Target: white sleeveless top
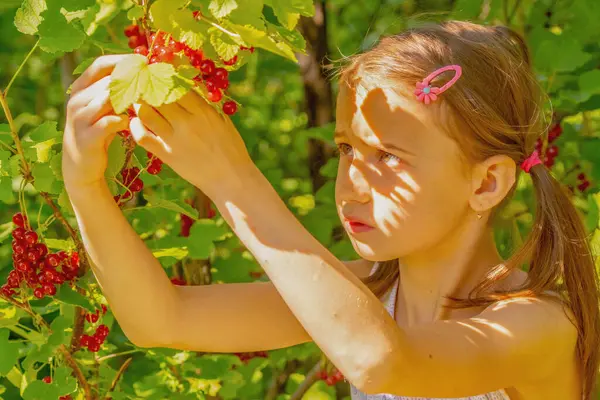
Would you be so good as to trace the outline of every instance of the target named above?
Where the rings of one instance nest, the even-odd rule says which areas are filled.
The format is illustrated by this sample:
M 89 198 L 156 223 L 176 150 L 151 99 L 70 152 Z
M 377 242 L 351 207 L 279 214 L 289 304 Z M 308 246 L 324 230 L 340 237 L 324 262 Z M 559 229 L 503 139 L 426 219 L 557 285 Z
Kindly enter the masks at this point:
M 484 394 L 474 396 L 448 399 L 416 397 L 395 396 L 390 394 L 382 394 L 368 395 L 360 391 L 350 383 L 351 395 L 351 399 L 354 400 L 511 400 L 504 389 Z M 387 293 L 383 296 L 382 300 L 389 314 L 395 319 L 395 304 L 397 295 L 399 279 L 396 279 L 395 283 Z M 377 266 L 376 262 L 371 272 L 373 273 Z

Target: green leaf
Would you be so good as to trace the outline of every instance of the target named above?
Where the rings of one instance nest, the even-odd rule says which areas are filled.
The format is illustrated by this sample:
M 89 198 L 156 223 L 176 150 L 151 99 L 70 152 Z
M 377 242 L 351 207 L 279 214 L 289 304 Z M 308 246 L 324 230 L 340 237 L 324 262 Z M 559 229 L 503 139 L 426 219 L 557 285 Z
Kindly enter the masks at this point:
M 9 160 L 12 155 L 12 153 L 8 151 L 0 149 L 0 177 L 4 174 L 10 175 L 9 163 Z
M 87 298 L 83 295 L 79 293 L 67 285 L 61 285 L 58 289 L 56 295 L 53 297 L 57 300 L 63 303 L 72 305 L 79 306 L 93 313 L 95 309 Z
M 219 19 L 223 18 L 230 14 L 232 11 L 238 7 L 237 0 L 211 0 L 209 7 L 209 9 L 214 16 Z M 247 1 L 249 0 L 244 0 Z
M 0 332 L 0 354 L 3 354 L 0 358 L 0 376 L 4 376 L 10 372 L 13 367 L 16 363 L 19 357 L 19 350 L 20 346 L 19 343 L 9 341 L 9 335 L 10 331 L 7 329 L 2 329 Z
M 276 17 L 283 26 L 290 30 L 294 29 L 299 19 L 300 15 L 309 16 L 313 16 L 315 12 L 314 5 L 312 0 L 268 0 L 266 3 L 271 6 Z
M 292 49 L 289 44 L 282 42 L 277 42 L 268 36 L 266 32 L 257 29 L 249 25 L 244 26 L 232 24 L 228 24 L 228 27 L 240 35 L 246 44 L 254 47 L 261 48 L 282 56 L 297 63 L 297 59 Z
M 305 53 L 306 51 L 306 42 L 303 36 L 296 30 L 289 30 L 284 28 L 267 22 L 267 27 L 269 35 L 278 41 L 284 42 L 288 44 L 293 50 L 298 52 Z
M 77 11 L 84 10 L 96 4 L 96 0 L 61 0 L 60 3 L 61 7 L 69 11 Z
M 198 211 L 188 204 L 182 201 L 176 200 L 168 200 L 160 198 L 155 194 L 145 193 L 144 196 L 148 203 L 148 206 L 155 207 L 159 207 L 174 211 L 178 213 L 185 214 L 197 221 L 198 217 Z
M 65 251 L 69 250 L 69 251 L 74 249 L 75 248 L 73 240 L 71 239 L 66 240 L 56 239 L 45 237 L 44 242 L 49 249 L 58 250 L 65 250 Z
M 35 179 L 33 184 L 36 189 L 41 192 L 45 192 L 53 194 L 60 194 L 62 187 L 61 183 L 56 180 L 56 177 L 49 164 L 45 163 L 35 163 L 32 168 L 32 174 Z
M 144 14 L 144 8 L 136 4 L 136 5 L 129 9 L 127 13 L 127 17 L 129 20 L 133 20 L 142 18 Z
M 227 231 L 224 227 L 216 225 L 215 221 L 206 219 L 202 219 L 195 222 L 193 226 L 191 227 L 188 245 L 189 255 L 190 257 L 198 259 L 204 259 L 208 258 L 214 249 L 214 241 L 217 240 L 227 233 Z
M 210 41 L 212 46 L 220 58 L 227 60 L 231 59 L 239 52 L 239 48 L 241 43 L 236 39 L 220 30 L 215 28 L 211 28 L 210 33 Z
M 238 3 L 238 7 L 232 11 L 228 18 L 233 23 L 239 25 L 251 25 L 259 29 L 264 30 L 263 10 L 264 4 L 263 0 L 254 0 L 250 1 L 242 1 Z
M 15 193 L 12 188 L 12 178 L 5 176 L 0 176 L 0 201 L 7 203 L 14 203 L 16 199 Z
M 46 2 L 45 0 L 24 0 L 21 6 L 16 13 L 14 23 L 18 30 L 23 33 L 33 35 L 38 31 L 38 27 L 42 21 L 41 13 L 47 9 Z
M 44 19 L 39 26 L 39 30 L 40 40 L 39 45 L 41 49 L 49 53 L 64 52 L 70 52 L 81 47 L 87 36 L 82 30 L 77 28 L 73 23 L 69 23 L 61 12 L 53 9 L 44 13 Z
M 31 381 L 23 393 L 23 400 L 54 400 L 60 397 L 60 392 L 57 386 L 47 384 L 40 380 Z
M 72 373 L 70 369 L 64 366 L 56 368 L 52 381 L 52 384 L 58 388 L 60 397 L 72 393 L 77 390 L 77 382 L 75 378 L 71 375 Z
M 173 88 L 174 84 L 173 76 L 175 72 L 173 65 L 165 63 L 157 63 L 148 65 L 146 57 L 135 54 L 125 58 L 117 64 L 112 74 L 112 80 L 110 84 L 110 96 L 113 107 L 117 114 L 125 112 L 127 108 L 141 98 L 149 104 L 156 107 L 164 104 L 167 97 Z
M 588 93 L 591 95 L 593 94 L 600 93 L 600 70 L 595 69 L 591 71 L 586 72 L 579 76 L 579 86 L 581 91 Z
M 123 146 L 122 141 L 119 137 L 115 137 L 109 145 L 108 150 L 108 163 L 107 168 L 105 172 L 105 177 L 110 180 L 111 180 L 118 175 L 123 167 L 125 161 L 126 155 L 125 147 Z
M 191 48 L 195 50 L 201 49 L 208 36 L 208 30 L 212 26 L 203 20 L 197 20 L 187 11 L 177 11 L 173 16 L 173 22 L 178 28 L 178 34 L 175 35 L 179 41 L 185 43 Z
M 544 71 L 570 72 L 582 66 L 592 58 L 591 54 L 587 53 L 583 51 L 583 44 L 572 38 L 561 36 L 552 40 L 545 40 L 540 43 L 534 55 L 536 67 Z M 562 49 L 557 52 L 556 49 Z
M 0 141 L 8 145 L 11 145 L 14 141 L 8 124 L 0 124 Z M 0 147 L 0 151 L 4 151 L 6 150 L 2 150 Z

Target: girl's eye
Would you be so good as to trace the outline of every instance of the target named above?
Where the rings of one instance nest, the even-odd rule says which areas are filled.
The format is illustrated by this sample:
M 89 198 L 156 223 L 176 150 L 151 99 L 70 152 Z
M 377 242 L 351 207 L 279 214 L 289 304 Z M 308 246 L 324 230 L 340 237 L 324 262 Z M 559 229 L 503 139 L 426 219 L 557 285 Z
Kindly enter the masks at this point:
M 379 159 L 385 162 L 391 161 L 394 163 L 398 163 L 402 162 L 402 159 L 399 157 L 393 154 L 385 152 L 382 152 L 382 154 Z
M 337 145 L 338 149 L 338 153 L 341 155 L 347 155 L 352 151 L 352 147 L 346 143 L 340 143 Z

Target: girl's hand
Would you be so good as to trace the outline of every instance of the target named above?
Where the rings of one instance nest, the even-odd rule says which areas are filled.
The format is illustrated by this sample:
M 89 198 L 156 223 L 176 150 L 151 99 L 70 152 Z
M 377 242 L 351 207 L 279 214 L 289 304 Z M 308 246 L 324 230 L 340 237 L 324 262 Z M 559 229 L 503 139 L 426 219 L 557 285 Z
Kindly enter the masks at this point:
M 94 62 L 72 85 L 71 97 L 67 105 L 66 122 L 62 147 L 62 171 L 66 188 L 88 187 L 104 180 L 104 175 L 108 161 L 107 150 L 110 143 L 117 133 L 128 128 L 128 117 L 115 115 L 109 97 L 110 74 L 118 62 L 125 56 L 123 54 L 98 57 Z
M 145 103 L 134 106 L 139 117 L 131 119 L 130 130 L 135 141 L 171 167 L 180 176 L 204 191 L 210 197 L 241 184 L 244 176 L 254 165 L 242 139 L 229 117 L 222 116 L 197 93 L 193 89 L 177 102 L 160 106 L 155 108 Z

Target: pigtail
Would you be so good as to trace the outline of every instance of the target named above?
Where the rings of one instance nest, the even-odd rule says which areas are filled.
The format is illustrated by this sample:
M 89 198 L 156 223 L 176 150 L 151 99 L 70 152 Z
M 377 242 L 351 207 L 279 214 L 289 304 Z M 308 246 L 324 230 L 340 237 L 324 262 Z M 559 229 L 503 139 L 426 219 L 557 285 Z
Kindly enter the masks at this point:
M 532 231 L 521 250 L 510 260 L 513 267 L 519 265 L 522 260 L 529 259 L 529 289 L 537 295 L 543 295 L 546 290 L 554 290 L 562 295 L 574 318 L 573 322 L 578 330 L 577 353 L 583 379 L 583 395 L 585 400 L 590 399 L 594 391 L 599 364 L 600 340 L 600 317 L 598 277 L 583 223 L 566 190 L 551 174 L 544 165 L 536 165 L 530 171 L 534 186 L 537 200 L 536 213 Z

